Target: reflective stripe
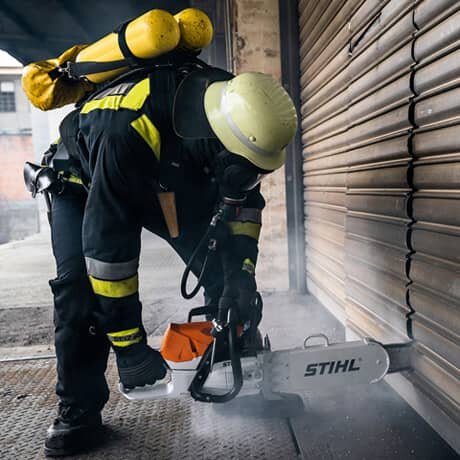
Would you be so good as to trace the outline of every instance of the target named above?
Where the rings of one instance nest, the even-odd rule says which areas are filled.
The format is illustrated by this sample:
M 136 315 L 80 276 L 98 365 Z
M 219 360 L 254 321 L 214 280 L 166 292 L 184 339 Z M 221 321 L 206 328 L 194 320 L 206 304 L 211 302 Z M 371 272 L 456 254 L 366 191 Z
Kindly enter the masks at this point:
M 124 108 L 132 110 L 139 110 L 144 104 L 146 100 L 150 93 L 150 81 L 148 77 L 138 83 L 124 96 L 120 106 L 120 108 Z
M 242 270 L 243 271 L 245 271 L 252 275 L 256 274 L 255 273 L 255 265 L 253 261 L 251 259 L 247 258 L 243 261 Z
M 87 271 L 88 275 L 94 276 L 95 278 L 112 281 L 121 280 L 131 277 L 137 273 L 139 262 L 139 257 L 131 260 L 132 261 L 112 263 L 105 262 L 89 257 L 85 257 Z
M 262 222 L 262 212 L 260 209 L 254 208 L 241 208 L 238 212 L 237 216 L 233 219 L 236 221 L 243 222 L 251 222 L 259 224 L 263 223 Z
M 68 178 L 64 177 L 64 180 L 68 182 L 80 185 L 83 185 L 83 180 L 78 177 L 74 175 L 70 175 L 72 176 L 66 177 Z
M 90 275 L 89 277 L 94 293 L 100 295 L 104 297 L 113 298 L 121 298 L 129 296 L 135 294 L 138 290 L 138 276 L 137 274 L 132 277 L 127 279 L 116 281 L 112 281 L 100 280 L 95 278 Z
M 145 114 L 130 123 L 132 127 L 133 127 L 149 146 L 154 153 L 158 161 L 160 159 L 161 141 L 160 134 L 157 128 L 153 124 L 149 118 Z
M 90 101 L 86 103 L 83 107 L 80 112 L 82 114 L 87 114 L 94 110 L 98 109 L 103 110 L 107 109 L 114 110 L 118 110 L 123 97 L 122 95 L 115 95 L 113 96 L 108 96 L 104 98 Z
M 234 235 L 242 235 L 250 237 L 258 241 L 261 229 L 261 225 L 256 223 L 248 222 L 237 222 L 233 221 L 228 223 L 231 233 Z
M 222 89 L 221 98 L 220 108 L 233 134 L 250 150 L 254 153 L 264 156 L 272 157 L 274 154 L 274 152 L 268 151 L 258 146 L 249 140 L 243 133 L 233 120 L 231 113 L 231 104 L 228 103 L 226 98 L 227 92 L 227 87 L 225 84 Z
M 140 342 L 143 338 L 139 327 L 131 329 L 109 333 L 107 335 L 108 338 L 113 345 L 119 347 L 126 347 Z
M 148 78 L 147 78 L 136 84 L 126 95 L 121 94 L 113 95 L 108 95 L 104 97 L 87 102 L 80 111 L 81 114 L 87 114 L 96 109 L 103 110 L 117 110 L 121 109 L 138 110 L 143 106 L 150 93 L 150 83 Z
M 58 171 L 58 175 L 62 178 L 63 181 L 72 183 L 80 185 L 83 185 L 83 183 L 82 179 L 75 175 L 71 174 L 67 177 L 65 176 L 66 172 L 64 171 Z
M 118 85 L 108 88 L 100 92 L 95 95 L 95 98 L 100 99 L 107 96 L 112 95 L 125 95 L 134 87 L 135 83 L 131 82 L 132 83 L 122 83 Z

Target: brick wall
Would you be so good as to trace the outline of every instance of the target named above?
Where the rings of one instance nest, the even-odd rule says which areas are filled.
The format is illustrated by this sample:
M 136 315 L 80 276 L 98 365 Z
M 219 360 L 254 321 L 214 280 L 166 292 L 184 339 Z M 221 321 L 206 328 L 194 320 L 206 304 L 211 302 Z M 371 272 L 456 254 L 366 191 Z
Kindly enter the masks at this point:
M 33 161 L 34 157 L 32 141 L 32 136 L 28 135 L 0 135 L 0 244 L 15 239 L 20 239 L 25 237 L 38 231 L 38 222 L 37 205 L 25 188 L 23 180 L 23 165 L 25 161 Z
M 25 190 L 23 179 L 23 166 L 25 161 L 33 161 L 34 157 L 32 141 L 32 136 L 12 135 L 0 135 L 0 200 L 26 200 L 31 199 L 30 194 Z
M 278 7 L 278 0 L 233 0 L 232 5 L 234 70 L 236 74 L 247 71 L 259 71 L 267 73 L 279 80 L 281 76 L 279 20 Z M 264 179 L 262 186 L 262 192 L 267 202 L 267 206 L 263 214 L 263 227 L 260 248 L 260 257 L 258 267 L 258 279 L 259 287 L 263 289 L 288 289 L 288 258 L 286 212 L 285 203 L 285 184 L 284 167 L 277 171 Z

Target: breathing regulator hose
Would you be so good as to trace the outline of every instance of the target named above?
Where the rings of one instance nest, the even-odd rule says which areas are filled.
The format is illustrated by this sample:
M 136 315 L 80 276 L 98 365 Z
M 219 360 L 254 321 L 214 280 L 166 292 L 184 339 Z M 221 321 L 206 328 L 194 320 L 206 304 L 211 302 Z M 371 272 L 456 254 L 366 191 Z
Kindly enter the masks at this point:
M 187 264 L 182 276 L 181 283 L 181 295 L 188 300 L 194 298 L 201 288 L 203 279 L 209 262 L 211 258 L 218 251 L 218 244 L 220 240 L 225 238 L 219 224 L 231 220 L 230 217 L 234 215 L 236 208 L 240 206 L 243 200 L 235 200 L 225 197 L 223 202 L 216 213 L 213 217 L 205 233 L 194 250 Z M 187 292 L 187 285 L 189 276 L 196 258 L 206 243 L 208 248 L 195 287 L 189 292 Z
M 223 210 L 220 208 L 218 212 L 213 217 L 205 233 L 194 250 L 187 264 L 182 276 L 181 283 L 181 294 L 183 298 L 188 300 L 194 298 L 199 291 L 202 285 L 202 281 L 207 268 L 208 263 L 212 254 L 215 254 L 217 247 L 217 240 L 216 236 L 218 223 L 222 220 L 223 214 Z M 192 270 L 192 267 L 198 254 L 204 246 L 207 243 L 208 249 L 199 274 L 195 287 L 189 292 L 187 292 L 187 285 L 189 276 Z

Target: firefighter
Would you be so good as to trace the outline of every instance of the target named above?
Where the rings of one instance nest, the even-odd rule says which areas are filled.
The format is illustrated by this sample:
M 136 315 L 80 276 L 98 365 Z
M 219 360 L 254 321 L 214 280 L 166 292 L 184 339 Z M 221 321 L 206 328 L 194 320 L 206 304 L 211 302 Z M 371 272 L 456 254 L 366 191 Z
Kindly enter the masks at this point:
M 56 391 L 60 401 L 57 418 L 47 432 L 45 451 L 48 456 L 69 455 L 87 447 L 97 439 L 101 424 L 101 412 L 110 395 L 104 375 L 110 346 L 114 350 L 121 384 L 128 388 L 154 383 L 165 376 L 166 366 L 159 352 L 148 346 L 143 325 L 138 289 L 138 270 L 142 227 L 165 239 L 185 262 L 189 260 L 220 203 L 225 202 L 236 210 L 225 223 L 228 234 L 219 258 L 213 259 L 202 280 L 207 304 L 211 306 L 232 302 L 238 305 L 240 317 L 244 322 L 247 308 L 256 291 L 255 269 L 264 200 L 260 192 L 260 179 L 284 164 L 286 147 L 297 129 L 297 117 L 292 101 L 280 84 L 266 74 L 250 72 L 235 77 L 225 71 L 170 56 L 160 66 L 148 73 L 137 72 L 95 93 L 65 118 L 60 127 L 61 138 L 45 155 L 45 163 L 53 168 L 60 180 L 53 193 L 51 211 L 52 245 L 57 267 L 57 278 L 51 281 L 55 307 L 55 338 L 58 374 Z M 195 259 L 192 271 L 197 275 L 205 254 L 203 248 Z

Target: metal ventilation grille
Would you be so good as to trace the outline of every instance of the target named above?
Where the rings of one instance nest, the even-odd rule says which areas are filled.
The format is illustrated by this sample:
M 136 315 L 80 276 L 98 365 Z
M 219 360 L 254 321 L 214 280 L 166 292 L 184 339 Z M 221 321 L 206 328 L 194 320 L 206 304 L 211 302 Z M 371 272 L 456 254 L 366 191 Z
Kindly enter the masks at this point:
M 432 0 L 421 3 L 415 8 L 414 21 L 418 29 L 414 42 L 414 56 L 417 62 L 414 75 L 414 89 L 416 96 L 414 110 L 415 129 L 412 145 L 414 158 L 414 188 L 413 213 L 416 221 L 412 229 L 412 248 L 415 252 L 411 258 L 410 276 L 413 282 L 409 289 L 410 303 L 415 313 L 411 316 L 413 336 L 420 343 L 418 356 L 415 363 L 416 372 L 413 378 L 416 384 L 430 393 L 445 410 L 460 423 L 460 209 L 460 2 Z

